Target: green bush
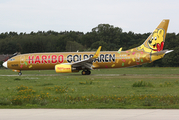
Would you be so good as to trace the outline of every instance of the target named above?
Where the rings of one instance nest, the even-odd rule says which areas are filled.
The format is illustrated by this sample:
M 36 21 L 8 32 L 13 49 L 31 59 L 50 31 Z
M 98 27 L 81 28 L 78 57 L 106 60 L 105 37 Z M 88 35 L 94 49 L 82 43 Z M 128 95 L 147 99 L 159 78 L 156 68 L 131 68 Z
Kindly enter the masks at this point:
M 154 87 L 154 85 L 152 83 L 143 81 L 142 79 L 141 81 L 140 81 L 133 83 L 132 87 Z

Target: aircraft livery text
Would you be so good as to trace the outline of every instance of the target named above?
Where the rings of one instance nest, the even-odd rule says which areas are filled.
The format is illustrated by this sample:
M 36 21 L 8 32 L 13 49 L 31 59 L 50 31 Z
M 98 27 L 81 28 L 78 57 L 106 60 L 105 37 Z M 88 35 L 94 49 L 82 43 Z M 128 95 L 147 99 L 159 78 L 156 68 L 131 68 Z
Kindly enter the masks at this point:
M 31 64 L 37 64 L 37 63 L 41 64 L 46 63 L 46 64 L 55 63 L 53 64 L 59 63 L 63 63 L 65 59 L 68 63 L 70 63 L 80 61 L 85 59 L 93 57 L 93 54 L 87 55 L 88 54 L 81 55 L 77 55 L 77 54 L 75 55 L 67 55 L 66 59 L 65 57 L 64 59 L 64 55 L 44 55 L 38 56 L 40 55 L 33 56 L 35 55 L 29 56 L 28 57 L 28 63 Z M 113 54 L 100 54 L 99 57 L 92 61 L 95 62 L 115 62 L 115 54 L 111 55 Z

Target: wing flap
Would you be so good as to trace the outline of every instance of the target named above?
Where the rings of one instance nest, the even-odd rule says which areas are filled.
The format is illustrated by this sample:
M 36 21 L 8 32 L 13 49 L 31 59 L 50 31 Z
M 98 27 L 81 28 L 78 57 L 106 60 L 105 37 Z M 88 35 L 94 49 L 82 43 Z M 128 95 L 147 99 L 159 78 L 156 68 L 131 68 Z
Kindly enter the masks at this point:
M 76 68 L 76 67 L 80 67 L 85 68 L 90 70 L 94 69 L 92 68 L 93 60 L 97 58 L 98 58 L 101 48 L 101 46 L 99 46 L 99 47 L 93 56 L 93 57 L 88 58 L 83 60 L 72 63 L 62 63 L 65 64 L 72 65 L 72 66 Z

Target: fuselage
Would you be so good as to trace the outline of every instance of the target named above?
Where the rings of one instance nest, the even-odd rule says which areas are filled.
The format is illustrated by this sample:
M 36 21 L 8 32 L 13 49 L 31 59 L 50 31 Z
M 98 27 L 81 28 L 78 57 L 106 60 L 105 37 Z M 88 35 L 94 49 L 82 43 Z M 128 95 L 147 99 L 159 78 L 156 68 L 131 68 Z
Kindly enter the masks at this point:
M 24 54 L 18 55 L 14 57 L 13 57 L 7 61 L 7 68 L 8 68 L 16 70 L 53 70 L 55 69 L 55 65 L 59 64 L 68 63 L 72 63 L 86 59 L 93 56 L 94 54 L 94 52 L 56 52 L 52 53 L 40 53 Z M 94 59 L 92 65 L 93 69 L 108 68 L 120 68 L 133 66 L 138 65 L 145 63 L 151 62 L 151 57 L 150 53 L 138 51 L 132 52 L 134 51 L 101 51 L 98 57 L 99 58 Z
M 161 22 L 157 27 L 149 36 L 144 42 L 144 43 L 139 46 L 126 51 L 122 51 L 121 52 L 122 48 L 119 49 L 119 51 L 101 51 L 101 47 L 100 45 L 96 52 L 63 52 L 43 53 L 39 53 L 23 54 L 15 56 L 11 58 L 3 63 L 3 66 L 7 68 L 13 69 L 13 71 L 19 72 L 19 75 L 22 75 L 21 70 L 54 70 L 58 73 L 65 73 L 78 72 L 82 69 L 82 75 L 89 75 L 91 74 L 90 70 L 94 69 L 115 68 L 121 68 L 134 66 L 152 62 L 159 59 L 163 58 L 165 54 L 166 54 L 173 51 L 174 50 L 163 50 L 169 21 L 168 19 L 165 19 L 161 21 Z

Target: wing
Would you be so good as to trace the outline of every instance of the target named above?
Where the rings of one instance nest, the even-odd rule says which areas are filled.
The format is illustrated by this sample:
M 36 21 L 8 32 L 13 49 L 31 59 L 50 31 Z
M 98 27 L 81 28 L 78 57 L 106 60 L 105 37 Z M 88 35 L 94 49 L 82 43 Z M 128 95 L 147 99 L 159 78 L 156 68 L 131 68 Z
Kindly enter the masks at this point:
M 85 68 L 91 70 L 93 69 L 92 66 L 93 68 L 92 63 L 93 65 L 93 60 L 97 58 L 98 58 L 101 48 L 101 47 L 100 45 L 96 52 L 93 56 L 93 57 L 88 58 L 83 60 L 72 63 L 62 63 L 65 64 L 72 65 L 74 68 L 81 67 L 85 69 Z

